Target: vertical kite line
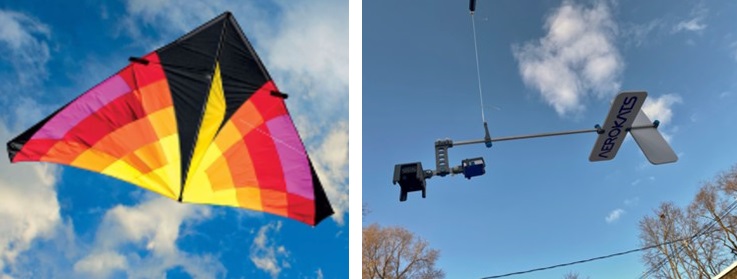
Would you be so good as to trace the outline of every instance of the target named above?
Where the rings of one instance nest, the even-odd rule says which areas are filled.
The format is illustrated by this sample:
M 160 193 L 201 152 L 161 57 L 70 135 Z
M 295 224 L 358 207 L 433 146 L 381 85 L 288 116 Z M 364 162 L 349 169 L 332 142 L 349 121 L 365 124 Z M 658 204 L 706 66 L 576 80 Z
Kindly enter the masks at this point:
M 477 43 L 476 32 L 474 16 L 474 12 L 472 10 L 470 14 L 471 15 L 471 19 L 473 31 L 474 45 L 476 62 L 477 76 L 479 91 L 482 120 L 485 124 L 486 123 L 485 119 L 484 106 L 482 90 L 481 81 L 479 62 L 478 53 Z

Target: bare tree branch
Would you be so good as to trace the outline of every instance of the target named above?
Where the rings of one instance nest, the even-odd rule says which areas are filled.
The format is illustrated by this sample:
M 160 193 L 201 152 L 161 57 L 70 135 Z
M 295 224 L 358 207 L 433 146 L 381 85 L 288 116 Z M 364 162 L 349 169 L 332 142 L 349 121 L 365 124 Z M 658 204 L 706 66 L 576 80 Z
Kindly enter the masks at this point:
M 439 250 L 430 249 L 428 243 L 402 227 L 389 227 L 381 228 L 378 224 L 373 224 L 363 228 L 363 268 L 362 277 L 372 279 L 376 278 L 397 279 L 442 279 L 445 275 L 443 271 L 435 267 L 435 263 L 439 257 Z

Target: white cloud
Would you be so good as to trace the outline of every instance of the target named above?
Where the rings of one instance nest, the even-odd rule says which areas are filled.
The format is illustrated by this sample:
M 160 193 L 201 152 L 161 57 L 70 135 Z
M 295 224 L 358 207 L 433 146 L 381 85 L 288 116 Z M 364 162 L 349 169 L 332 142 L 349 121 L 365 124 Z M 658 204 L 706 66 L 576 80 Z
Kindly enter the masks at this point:
M 41 119 L 41 110 L 45 108 L 29 98 L 41 87 L 42 82 L 47 76 L 46 64 L 50 60 L 49 41 L 51 34 L 50 28 L 42 22 L 28 15 L 18 12 L 0 9 L 0 65 L 9 65 L 8 69 L 0 70 L 0 91 L 4 92 L 0 96 L 0 104 L 11 109 L 0 111 L 0 115 L 3 119 L 8 130 L 17 130 L 18 126 L 22 126 Z M 42 109 L 25 110 L 30 107 Z
M 61 223 L 61 218 L 59 213 L 60 207 L 56 195 L 55 184 L 60 171 L 55 165 L 35 163 L 28 163 L 10 164 L 6 158 L 0 161 L 0 221 L 0 268 L 0 272 L 6 267 L 13 264 L 19 254 L 29 249 L 34 241 L 38 239 L 47 239 L 51 237 Z M 5 142 L 11 139 L 11 134 L 6 128 L 4 119 L 0 118 L 0 141 Z
M 176 36 L 188 31 L 200 24 L 205 22 L 218 14 L 217 6 L 223 3 L 217 0 L 211 1 L 214 5 L 207 5 L 207 1 L 188 1 L 186 5 L 175 4 L 169 0 L 129 0 L 125 2 L 127 15 L 120 19 L 120 24 L 119 29 L 115 32 L 122 32 L 132 38 L 133 43 L 143 48 L 148 51 L 161 47 Z M 157 35 L 147 33 L 144 35 L 142 31 L 148 28 L 155 28 L 157 31 Z
M 611 223 L 617 221 L 625 212 L 625 210 L 619 208 L 610 212 L 608 216 L 604 219 L 607 223 Z
M 288 258 L 289 254 L 285 247 L 277 244 L 268 234 L 273 231 L 274 234 L 278 234 L 282 226 L 281 220 L 263 226 L 259 229 L 257 234 L 253 241 L 250 250 L 250 258 L 251 260 L 257 268 L 270 274 L 272 278 L 278 278 L 281 271 L 285 268 L 289 268 Z
M 78 272 L 96 277 L 105 277 L 117 269 L 125 272 L 128 277 L 135 278 L 142 278 L 163 277 L 168 270 L 178 267 L 182 268 L 189 275 L 196 278 L 214 278 L 226 271 L 220 262 L 211 255 L 207 254 L 192 254 L 179 250 L 176 243 L 182 234 L 180 229 L 202 221 L 210 217 L 210 208 L 205 206 L 183 204 L 161 197 L 157 196 L 146 200 L 135 206 L 128 206 L 118 205 L 107 211 L 96 234 L 94 244 L 89 254 L 75 263 L 74 270 Z M 145 249 L 147 253 L 142 254 L 134 253 L 120 253 L 131 245 L 140 249 Z
M 145 243 L 146 248 L 158 254 L 169 254 L 175 252 L 175 242 L 179 235 L 180 227 L 184 221 L 197 221 L 207 218 L 210 214 L 209 207 L 186 205 L 158 196 L 132 207 L 118 205 L 107 211 L 98 232 L 97 239 L 104 247 L 112 247 L 124 242 Z
M 677 126 L 672 125 L 673 111 L 673 105 L 678 104 L 683 102 L 681 97 L 676 94 L 666 94 L 659 97 L 651 97 L 647 99 L 643 105 L 642 110 L 652 121 L 657 120 L 671 128 L 669 129 L 659 128 L 660 132 L 667 141 L 670 142 L 672 138 L 671 132 L 677 131 Z
M 0 10 L 0 60 L 4 60 L 14 67 L 14 72 L 6 73 L 14 76 L 12 79 L 16 84 L 1 84 L 4 89 L 15 87 L 19 84 L 24 85 L 31 85 L 46 78 L 46 64 L 50 58 L 49 47 L 47 41 L 51 34 L 49 27 L 40 21 L 25 14 L 13 11 L 5 10 Z
M 642 108 L 643 112 L 645 112 L 651 120 L 659 120 L 665 123 L 669 123 L 673 116 L 672 106 L 676 104 L 682 103 L 682 99 L 679 95 L 675 94 L 666 94 L 659 97 L 652 97 L 648 98 Z
M 700 35 L 709 26 L 704 22 L 708 14 L 708 10 L 704 7 L 703 3 L 699 3 L 692 9 L 688 18 L 679 21 L 675 23 L 670 31 L 671 34 L 682 33 L 695 33 Z M 685 44 L 689 46 L 694 46 L 698 43 L 693 37 L 689 37 L 685 40 Z
M 519 64 L 520 74 L 527 85 L 538 90 L 545 101 L 553 107 L 560 116 L 576 113 L 584 110 L 583 100 L 590 93 L 599 98 L 608 97 L 616 93 L 620 86 L 620 76 L 624 66 L 621 56 L 615 45 L 617 26 L 613 20 L 608 7 L 604 1 L 598 1 L 592 8 L 576 4 L 571 1 L 564 1 L 560 7 L 546 19 L 545 27 L 548 33 L 537 41 L 530 41 L 521 46 L 513 46 L 513 52 Z
M 675 33 L 683 31 L 698 32 L 703 30 L 707 28 L 707 24 L 703 23 L 703 22 L 706 17 L 708 13 L 707 9 L 700 7 L 696 7 L 691 13 L 691 18 L 684 20 L 680 21 L 673 26 L 672 32 Z
M 119 270 L 123 270 L 128 267 L 128 264 L 126 258 L 118 253 L 113 251 L 106 251 L 90 255 L 77 262 L 73 267 L 75 272 L 89 275 L 95 278 L 106 278 L 114 271 Z
M 265 43 L 266 51 L 270 69 L 284 73 L 282 79 L 288 88 L 306 88 L 310 99 L 320 100 L 324 108 L 330 108 L 337 105 L 344 107 L 347 100 L 348 72 L 348 30 L 347 1 L 321 1 L 313 3 L 302 3 L 282 2 L 283 14 L 283 20 L 276 34 Z
M 57 165 L 42 163 L 24 163 L 10 164 L 7 158 L 0 160 L 0 275 L 5 279 L 11 276 L 28 277 L 28 260 L 25 254 L 34 248 L 34 244 L 52 239 L 69 228 L 62 220 L 55 186 L 61 170 Z M 10 109 L 0 111 L 0 142 L 6 142 L 19 133 L 19 128 L 25 128 L 42 117 L 41 111 L 46 108 L 36 103 L 28 94 L 37 90 L 47 74 L 46 65 L 50 58 L 49 49 L 50 28 L 39 20 L 23 13 L 7 10 L 0 10 L 0 64 L 10 69 L 0 70 L 0 104 Z M 38 261 L 40 256 L 33 259 Z
M 674 32 L 685 31 L 700 31 L 706 28 L 708 26 L 707 25 L 701 22 L 703 18 L 694 18 L 687 21 L 682 21 L 677 24 L 674 28 Z
M 633 45 L 637 47 L 654 41 L 658 41 L 660 36 L 666 36 L 678 33 L 694 33 L 701 34 L 709 25 L 705 23 L 708 13 L 708 9 L 706 9 L 702 3 L 698 3 L 690 12 L 689 16 L 679 18 L 671 16 L 666 13 L 645 23 L 637 23 L 625 22 L 621 23 L 621 28 L 620 39 L 624 41 L 626 45 Z M 688 38 L 684 41 L 687 45 L 694 46 L 697 42 L 692 38 Z
M 635 23 L 626 23 L 621 24 L 621 28 L 620 39 L 624 40 L 627 45 L 633 45 L 638 47 L 647 43 L 656 32 L 662 30 L 665 22 L 661 19 L 653 19 L 648 22 L 639 24 Z
M 344 215 L 348 210 L 348 136 L 349 138 L 347 122 L 340 122 L 325 136 L 320 146 L 311 153 L 314 167 L 317 173 L 320 178 L 327 195 L 335 212 L 334 218 L 338 224 L 344 224 Z
M 322 270 L 319 267 L 318 270 L 316 272 L 316 279 L 323 279 L 324 277 Z

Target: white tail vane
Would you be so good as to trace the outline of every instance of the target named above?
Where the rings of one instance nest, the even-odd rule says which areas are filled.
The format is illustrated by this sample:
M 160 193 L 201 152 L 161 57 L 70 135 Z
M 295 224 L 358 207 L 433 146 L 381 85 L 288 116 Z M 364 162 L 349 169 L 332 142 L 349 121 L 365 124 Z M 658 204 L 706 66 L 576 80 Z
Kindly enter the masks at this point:
M 654 127 L 633 129 L 630 131 L 636 142 L 647 158 L 651 163 L 656 165 L 675 162 L 679 159 L 670 146 L 663 137 L 657 130 L 655 126 L 657 126 L 657 119 L 656 124 L 652 126 Z M 653 124 L 644 112 L 640 111 L 635 119 L 634 126 L 643 126 Z
M 678 159 L 675 153 L 657 130 L 658 122 L 652 123 L 642 110 L 640 110 L 647 96 L 647 92 L 641 91 L 636 92 L 621 92 L 615 99 L 607 117 L 602 127 L 598 127 L 598 131 L 599 135 L 590 155 L 589 161 L 603 161 L 613 159 L 616 155 L 628 132 L 630 132 L 649 161 L 653 164 L 661 164 L 674 162 Z

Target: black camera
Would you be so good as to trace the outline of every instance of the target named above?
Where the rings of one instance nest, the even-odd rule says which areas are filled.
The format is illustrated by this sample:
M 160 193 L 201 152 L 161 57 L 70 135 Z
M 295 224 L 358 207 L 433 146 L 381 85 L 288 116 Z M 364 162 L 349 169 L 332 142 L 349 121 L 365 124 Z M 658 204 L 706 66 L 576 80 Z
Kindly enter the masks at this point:
M 401 188 L 400 201 L 406 201 L 408 192 L 418 191 L 422 191 L 422 197 L 426 198 L 426 190 L 425 173 L 420 162 L 414 162 L 416 163 L 397 164 L 395 166 L 393 184 L 399 183 Z

